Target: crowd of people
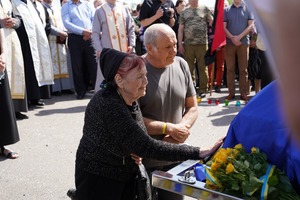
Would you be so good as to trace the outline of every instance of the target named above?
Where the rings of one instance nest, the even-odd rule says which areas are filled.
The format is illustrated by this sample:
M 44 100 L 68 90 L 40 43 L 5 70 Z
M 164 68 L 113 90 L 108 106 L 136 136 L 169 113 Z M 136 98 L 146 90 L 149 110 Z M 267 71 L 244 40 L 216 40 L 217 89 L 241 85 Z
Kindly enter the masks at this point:
M 1 99 L 7 100 L 7 105 L 0 104 L 1 118 L 9 121 L 8 126 L 0 136 L 0 154 L 16 159 L 19 155 L 4 146 L 19 141 L 16 119 L 27 119 L 28 106 L 45 106 L 43 99 L 50 99 L 52 95 L 75 94 L 77 99 L 83 99 L 90 90 L 96 93 L 87 107 L 83 134 L 76 156 L 76 189 L 70 196 L 75 199 L 92 199 L 114 194 L 119 195 L 112 199 L 126 199 L 133 197 L 134 192 L 130 186 L 137 169 L 133 164 L 140 162 L 141 156 L 149 174 L 158 169 L 167 170 L 178 164 L 178 162 L 189 158 L 200 159 L 213 153 L 222 144 L 222 139 L 210 148 L 204 150 L 184 144 L 198 115 L 197 96 L 205 98 L 209 85 L 215 85 L 215 92 L 220 92 L 222 84 L 228 86 L 229 93 L 226 98 L 230 100 L 235 98 L 235 78 L 238 73 L 240 98 L 247 101 L 249 92 L 248 67 L 250 38 L 249 33 L 253 31 L 251 48 L 258 48 L 261 68 L 267 67 L 262 39 L 254 27 L 254 16 L 242 0 L 233 0 L 233 4 L 224 9 L 224 26 L 226 37 L 226 45 L 219 47 L 216 52 L 216 83 L 209 74 L 204 58 L 209 46 L 209 30 L 213 24 L 214 12 L 197 0 L 178 0 L 175 4 L 169 0 L 146 0 L 133 11 L 126 5 L 115 0 L 100 1 L 70 0 L 57 3 L 47 0 L 40 1 L 32 0 L 1 0 L 1 42 L 0 69 L 6 76 L 1 80 L 0 91 Z M 184 199 L 181 195 L 153 188 L 153 197 L 160 199 Z M 110 184 L 119 184 L 120 193 L 110 192 Z M 103 192 L 95 190 L 99 185 L 109 188 Z M 223 81 L 224 66 L 226 66 L 226 81 Z M 264 75 L 254 76 L 265 81 Z M 260 83 L 256 80 L 256 89 Z

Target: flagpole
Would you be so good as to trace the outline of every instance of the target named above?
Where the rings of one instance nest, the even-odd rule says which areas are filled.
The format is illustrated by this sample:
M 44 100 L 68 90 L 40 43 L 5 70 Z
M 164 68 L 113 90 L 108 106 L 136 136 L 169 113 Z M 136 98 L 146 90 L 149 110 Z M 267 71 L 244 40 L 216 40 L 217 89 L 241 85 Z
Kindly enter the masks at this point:
M 213 39 L 211 43 L 211 55 L 216 53 L 214 52 L 220 47 L 225 45 L 226 43 L 226 37 L 223 25 L 223 21 L 224 5 L 224 0 L 216 0 L 215 3 L 214 15 L 214 19 L 212 27 L 213 33 Z M 216 60 L 214 59 L 213 63 L 212 61 L 211 79 L 210 92 L 210 97 L 212 94 L 212 87 L 214 80 L 215 62 Z
M 215 66 L 215 62 L 214 62 L 210 65 L 212 65 L 211 73 L 211 77 L 210 92 L 210 96 L 212 96 L 212 89 L 214 81 L 214 73 L 215 69 L 214 71 Z

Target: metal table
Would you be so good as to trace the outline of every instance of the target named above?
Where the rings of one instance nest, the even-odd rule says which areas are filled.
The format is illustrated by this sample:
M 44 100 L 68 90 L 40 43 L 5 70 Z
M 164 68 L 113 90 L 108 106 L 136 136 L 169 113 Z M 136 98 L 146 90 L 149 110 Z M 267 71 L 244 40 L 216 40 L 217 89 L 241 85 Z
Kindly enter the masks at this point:
M 192 168 L 200 161 L 198 160 L 188 160 L 183 162 L 175 167 L 166 172 L 162 171 L 155 171 L 152 175 L 152 185 L 155 187 L 166 190 L 172 192 L 188 196 L 198 199 L 209 200 L 209 199 L 228 200 L 234 199 L 235 200 L 242 200 L 242 199 L 232 196 L 213 190 L 205 188 L 205 182 L 197 181 L 194 174 L 190 173 Z

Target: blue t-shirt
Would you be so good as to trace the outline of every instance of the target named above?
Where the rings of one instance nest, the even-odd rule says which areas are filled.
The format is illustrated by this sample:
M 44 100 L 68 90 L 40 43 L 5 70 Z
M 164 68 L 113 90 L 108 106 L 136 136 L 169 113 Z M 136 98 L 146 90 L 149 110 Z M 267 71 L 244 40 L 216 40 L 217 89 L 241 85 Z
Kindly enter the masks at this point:
M 254 16 L 253 13 L 250 12 L 247 7 L 243 4 L 241 6 L 237 7 L 233 4 L 232 5 L 224 10 L 224 22 L 227 22 L 227 28 L 230 33 L 234 35 L 238 35 L 242 33 L 248 26 L 248 21 L 250 20 L 254 20 Z M 241 39 L 242 44 L 249 45 L 249 35 L 247 35 Z M 227 44 L 233 44 L 231 40 L 228 38 L 226 39 Z

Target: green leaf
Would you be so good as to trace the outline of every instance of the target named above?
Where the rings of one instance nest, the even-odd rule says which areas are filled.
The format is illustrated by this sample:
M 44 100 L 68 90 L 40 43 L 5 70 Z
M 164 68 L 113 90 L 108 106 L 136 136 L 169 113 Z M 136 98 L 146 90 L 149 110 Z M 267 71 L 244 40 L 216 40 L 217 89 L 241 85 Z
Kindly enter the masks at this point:
M 263 181 L 255 177 L 250 177 L 249 180 L 251 185 L 255 187 L 261 187 L 263 183 Z
M 236 174 L 234 174 L 233 177 L 243 181 L 245 181 L 245 177 L 240 173 Z
M 236 169 L 238 169 L 240 171 L 245 171 L 246 167 L 247 168 L 243 162 L 241 161 L 234 160 L 233 163 Z
M 237 183 L 233 183 L 235 184 L 232 184 L 231 189 L 234 190 L 238 191 L 240 188 L 238 184 Z
M 263 166 L 259 163 L 258 163 L 254 165 L 254 170 L 256 171 L 260 171 L 262 167 Z
M 283 175 L 281 175 L 279 176 L 280 182 L 281 182 L 286 185 L 291 185 L 290 181 L 287 176 Z
M 214 161 L 210 160 L 207 162 L 206 163 L 207 166 L 211 166 L 213 162 Z
M 274 175 L 270 177 L 268 181 L 268 185 L 271 186 L 276 186 L 279 182 L 279 180 L 277 176 L 278 175 Z
M 246 160 L 245 159 L 244 163 L 247 168 L 249 168 L 250 165 L 248 161 Z
M 278 189 L 277 189 L 273 187 L 269 187 L 268 192 L 268 199 L 279 199 L 278 196 L 279 196 L 279 192 Z

